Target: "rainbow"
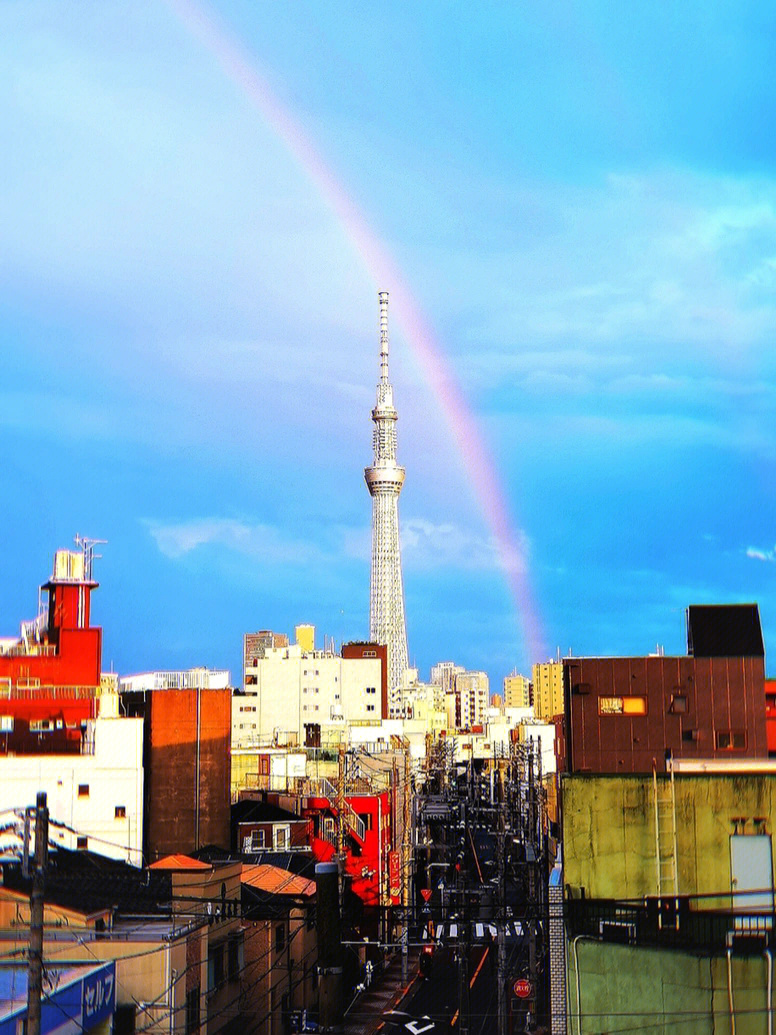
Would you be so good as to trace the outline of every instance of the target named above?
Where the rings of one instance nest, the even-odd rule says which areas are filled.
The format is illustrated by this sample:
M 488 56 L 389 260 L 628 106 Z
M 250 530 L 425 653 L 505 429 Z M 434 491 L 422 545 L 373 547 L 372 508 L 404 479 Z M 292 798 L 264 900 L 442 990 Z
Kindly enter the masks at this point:
M 332 172 L 298 121 L 277 99 L 248 54 L 211 13 L 195 0 L 166 0 L 170 7 L 189 31 L 211 53 L 226 74 L 241 90 L 290 151 L 341 225 L 378 289 L 390 288 L 392 310 L 432 392 L 440 405 L 475 495 L 497 547 L 500 563 L 516 609 L 527 663 L 544 659 L 544 650 L 538 617 L 532 602 L 525 553 L 514 530 L 504 492 L 491 455 L 475 418 L 429 325 L 396 263 Z

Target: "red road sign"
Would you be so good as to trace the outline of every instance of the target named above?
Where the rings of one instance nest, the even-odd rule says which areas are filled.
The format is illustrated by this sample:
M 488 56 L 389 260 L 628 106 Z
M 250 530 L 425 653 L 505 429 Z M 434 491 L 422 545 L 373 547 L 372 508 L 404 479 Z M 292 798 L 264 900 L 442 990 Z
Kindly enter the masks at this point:
M 532 988 L 531 983 L 528 979 L 522 978 L 515 981 L 513 988 L 515 994 L 518 998 L 525 999 L 530 997 L 532 993 Z
M 421 894 L 425 902 L 428 902 L 432 894 L 432 889 L 421 889 Z

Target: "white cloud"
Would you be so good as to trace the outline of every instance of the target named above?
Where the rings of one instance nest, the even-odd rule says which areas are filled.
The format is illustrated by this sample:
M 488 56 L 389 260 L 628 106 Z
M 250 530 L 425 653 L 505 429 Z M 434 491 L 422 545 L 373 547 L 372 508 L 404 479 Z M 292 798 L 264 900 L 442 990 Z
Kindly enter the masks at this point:
M 510 550 L 500 549 L 495 539 L 453 522 L 435 522 L 424 518 L 412 517 L 400 521 L 403 566 L 407 571 L 452 570 L 479 571 L 495 571 L 525 573 L 528 567 L 527 560 L 531 543 L 523 532 L 518 532 L 517 539 Z M 371 533 L 368 527 L 347 530 L 343 533 L 343 547 L 345 555 L 368 563 L 371 553 Z
M 274 527 L 263 524 L 248 524 L 234 519 L 216 518 L 203 518 L 178 523 L 168 524 L 152 520 L 143 521 L 161 552 L 170 559 L 176 560 L 204 546 L 219 546 L 231 551 L 273 564 L 304 564 L 320 557 L 321 553 L 318 547 L 307 541 L 286 538 Z
M 746 556 L 752 559 L 767 562 L 776 562 L 776 548 L 765 550 L 749 546 L 746 551 Z
M 500 569 L 522 572 L 526 570 L 525 555 L 528 541 L 522 536 L 506 556 L 500 549 L 494 538 L 480 535 L 451 522 L 436 523 L 420 518 L 411 518 L 402 523 L 402 535 L 403 561 L 408 569 L 428 570 L 434 568 L 447 568 L 471 571 Z

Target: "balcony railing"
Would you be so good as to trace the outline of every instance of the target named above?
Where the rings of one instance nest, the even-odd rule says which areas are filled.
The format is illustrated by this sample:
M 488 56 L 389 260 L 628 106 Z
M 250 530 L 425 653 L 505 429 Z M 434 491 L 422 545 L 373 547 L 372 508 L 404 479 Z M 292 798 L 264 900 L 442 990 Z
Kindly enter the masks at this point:
M 581 936 L 607 942 L 617 942 L 631 945 L 688 951 L 708 955 L 718 954 L 732 948 L 736 953 L 758 953 L 776 947 L 775 925 L 776 915 L 773 910 L 756 910 L 742 906 L 722 909 L 708 908 L 708 900 L 702 896 L 684 896 L 680 897 L 648 898 L 640 902 L 597 899 L 566 899 L 565 912 L 569 937 Z

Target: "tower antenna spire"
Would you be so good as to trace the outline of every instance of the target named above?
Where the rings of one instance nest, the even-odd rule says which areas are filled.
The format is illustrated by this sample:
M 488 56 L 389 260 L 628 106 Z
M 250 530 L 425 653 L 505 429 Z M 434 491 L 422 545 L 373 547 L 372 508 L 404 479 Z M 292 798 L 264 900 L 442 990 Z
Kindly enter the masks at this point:
M 389 344 L 388 321 L 388 305 L 389 293 L 381 290 L 378 294 L 380 310 L 380 380 L 384 383 L 388 383 L 388 364 Z

